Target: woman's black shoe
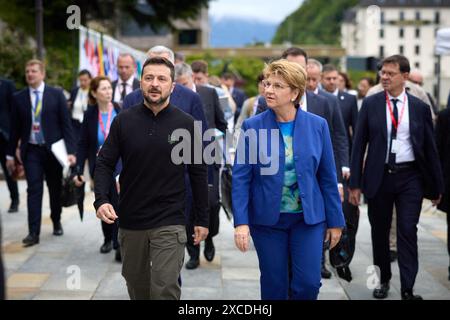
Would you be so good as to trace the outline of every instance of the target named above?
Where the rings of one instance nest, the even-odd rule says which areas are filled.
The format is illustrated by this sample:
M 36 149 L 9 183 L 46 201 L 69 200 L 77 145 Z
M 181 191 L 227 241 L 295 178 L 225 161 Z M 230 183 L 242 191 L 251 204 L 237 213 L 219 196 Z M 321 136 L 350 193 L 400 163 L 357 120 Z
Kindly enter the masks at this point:
M 112 241 L 107 241 L 101 246 L 100 251 L 101 253 L 105 254 L 110 252 L 113 248 Z

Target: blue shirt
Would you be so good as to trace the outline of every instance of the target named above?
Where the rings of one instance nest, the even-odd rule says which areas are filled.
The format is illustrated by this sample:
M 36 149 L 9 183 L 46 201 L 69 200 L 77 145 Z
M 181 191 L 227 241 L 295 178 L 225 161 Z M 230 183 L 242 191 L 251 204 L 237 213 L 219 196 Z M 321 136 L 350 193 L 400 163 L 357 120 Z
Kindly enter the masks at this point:
M 289 122 L 278 122 L 281 133 L 283 138 L 285 149 L 285 159 L 284 182 L 282 192 L 282 196 L 280 208 L 280 212 L 287 213 L 302 213 L 303 211 L 299 194 L 299 189 L 293 156 L 293 142 L 292 144 L 294 125 L 294 121 Z
M 116 116 L 117 114 L 114 108 L 113 107 L 110 122 L 111 123 L 106 122 L 108 121 L 108 112 L 102 113 L 101 112 L 103 124 L 105 132 L 106 130 L 107 132 L 109 127 L 110 129 L 110 126 L 113 120 Z M 98 141 L 97 150 L 100 150 L 106 139 L 102 130 L 102 127 L 99 120 L 98 127 Z

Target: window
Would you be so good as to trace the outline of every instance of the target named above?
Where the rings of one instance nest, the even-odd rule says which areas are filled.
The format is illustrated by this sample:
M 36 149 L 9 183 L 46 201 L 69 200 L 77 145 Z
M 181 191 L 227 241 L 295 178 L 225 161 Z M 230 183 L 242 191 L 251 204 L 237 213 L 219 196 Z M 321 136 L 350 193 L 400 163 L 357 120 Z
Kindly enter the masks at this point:
M 194 45 L 198 44 L 198 40 L 199 30 L 180 30 L 178 36 L 178 44 L 181 45 Z
M 415 31 L 415 36 L 416 38 L 420 38 L 420 28 L 416 28 Z
M 416 11 L 415 14 L 415 19 L 416 21 L 420 21 L 421 19 L 421 15 L 419 11 Z
M 435 19 L 435 24 L 440 24 L 440 14 L 437 10 L 435 13 L 435 17 L 434 21 Z
M 417 62 L 416 61 L 415 66 L 416 69 L 420 69 L 420 64 L 421 63 Z
M 382 58 L 384 57 L 384 46 L 380 45 L 382 46 L 379 46 L 379 57 Z
M 399 20 L 402 21 L 404 20 L 405 16 L 404 17 L 404 12 L 402 11 L 400 11 L 399 16 Z
M 401 45 L 399 47 L 399 52 L 402 56 L 404 53 L 404 47 L 405 46 Z
M 418 55 L 420 54 L 420 47 L 421 46 L 417 45 L 415 47 L 415 54 Z
M 383 24 L 385 23 L 385 17 L 384 12 L 381 12 L 380 15 L 380 23 Z
M 400 38 L 404 38 L 404 30 L 405 29 L 401 28 L 399 30 L 399 36 Z
M 384 38 L 384 29 L 380 29 L 379 32 L 379 36 L 380 38 Z

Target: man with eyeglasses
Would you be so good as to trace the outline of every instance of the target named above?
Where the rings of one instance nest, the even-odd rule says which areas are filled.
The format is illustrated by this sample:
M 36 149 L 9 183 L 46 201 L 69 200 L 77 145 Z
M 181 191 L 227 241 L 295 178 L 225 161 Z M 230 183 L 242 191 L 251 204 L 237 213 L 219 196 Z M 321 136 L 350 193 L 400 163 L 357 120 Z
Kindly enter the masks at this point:
M 364 99 L 358 119 L 353 145 L 351 161 L 350 194 L 350 202 L 357 206 L 362 191 L 368 199 L 368 215 L 371 226 L 371 232 L 374 264 L 381 269 L 380 287 L 373 290 L 373 296 L 378 299 L 386 298 L 390 289 L 391 269 L 389 251 L 389 230 L 391 225 L 393 206 L 397 208 L 397 241 L 401 288 L 401 299 L 406 300 L 421 300 L 422 297 L 413 293 L 413 289 L 418 270 L 417 226 L 424 197 L 432 200 L 434 205 L 439 204 L 444 188 L 442 173 L 433 132 L 433 125 L 429 106 L 406 91 L 405 82 L 408 78 L 410 70 L 409 60 L 401 55 L 394 55 L 383 60 L 380 74 L 383 91 Z M 368 145 L 368 150 L 364 165 L 365 152 Z

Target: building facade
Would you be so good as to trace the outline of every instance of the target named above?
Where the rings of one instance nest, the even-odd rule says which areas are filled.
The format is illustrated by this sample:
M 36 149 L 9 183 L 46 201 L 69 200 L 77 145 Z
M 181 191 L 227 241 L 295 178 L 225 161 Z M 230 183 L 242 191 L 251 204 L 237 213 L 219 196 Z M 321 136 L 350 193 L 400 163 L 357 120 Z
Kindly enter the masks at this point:
M 341 27 L 341 45 L 347 50 L 347 56 L 354 57 L 374 57 L 380 59 L 395 54 L 403 54 L 409 59 L 412 68 L 420 70 L 424 76 L 424 89 L 436 96 L 437 92 L 437 76 L 439 67 L 438 60 L 434 53 L 436 32 L 439 28 L 450 28 L 450 0 L 377 0 L 373 1 L 363 0 L 357 6 L 346 12 L 344 21 Z M 441 76 L 440 95 L 440 104 L 446 103 L 450 87 L 450 56 L 442 56 L 440 63 Z

